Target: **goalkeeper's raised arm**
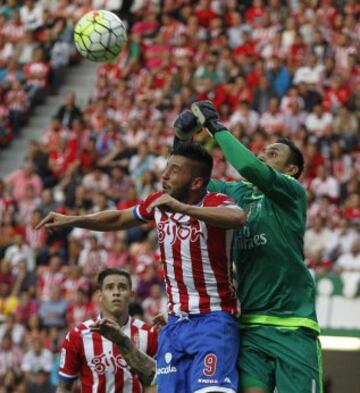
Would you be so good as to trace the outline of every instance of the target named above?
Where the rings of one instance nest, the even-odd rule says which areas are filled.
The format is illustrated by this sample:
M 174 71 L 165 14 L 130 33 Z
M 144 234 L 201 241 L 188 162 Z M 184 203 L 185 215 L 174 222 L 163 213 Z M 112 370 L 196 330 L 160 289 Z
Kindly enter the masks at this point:
M 269 196 L 279 196 L 282 200 L 287 193 L 289 195 L 294 192 L 292 181 L 289 182 L 289 177 L 298 178 L 302 172 L 303 166 L 303 157 L 301 152 L 290 140 L 284 139 L 279 139 L 277 143 L 269 144 L 257 157 L 230 133 L 228 129 L 221 123 L 219 116 L 213 104 L 209 101 L 200 101 L 193 104 L 191 108 L 192 112 L 200 124 L 204 126 L 215 139 L 224 153 L 225 157 L 231 164 L 244 178 L 252 183 Z M 284 183 L 280 195 L 274 187 L 274 182 L 279 183 Z M 286 175 L 279 178 L 279 174 Z

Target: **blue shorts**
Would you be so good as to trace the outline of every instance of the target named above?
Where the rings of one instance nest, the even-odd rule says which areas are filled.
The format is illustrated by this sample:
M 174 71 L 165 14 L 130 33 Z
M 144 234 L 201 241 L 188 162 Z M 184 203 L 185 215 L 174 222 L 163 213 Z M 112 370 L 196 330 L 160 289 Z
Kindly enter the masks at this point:
M 157 357 L 157 375 L 158 393 L 198 393 L 215 392 L 236 393 L 239 379 L 237 369 L 237 363 L 240 346 L 239 328 L 236 318 L 225 312 L 220 311 L 205 314 L 191 315 L 184 317 L 178 317 L 170 316 L 168 324 L 161 330 L 159 338 L 159 347 Z

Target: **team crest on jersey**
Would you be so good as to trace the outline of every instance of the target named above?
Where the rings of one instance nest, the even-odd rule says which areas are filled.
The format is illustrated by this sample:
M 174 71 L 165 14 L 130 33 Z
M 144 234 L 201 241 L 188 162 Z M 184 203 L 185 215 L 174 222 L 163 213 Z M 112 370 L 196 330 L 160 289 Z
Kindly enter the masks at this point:
M 158 367 L 156 372 L 158 376 L 159 375 L 165 375 L 178 372 L 176 367 L 171 365 L 171 360 L 172 362 L 173 357 L 172 353 L 168 352 L 166 354 L 165 352 L 164 358 L 166 365 L 166 367 Z
M 104 353 L 93 357 L 91 361 L 90 367 L 94 369 L 99 375 L 103 375 L 106 372 L 110 372 L 116 374 L 117 370 L 120 368 L 126 369 L 127 364 L 121 355 L 114 356 L 111 351 L 108 354 Z

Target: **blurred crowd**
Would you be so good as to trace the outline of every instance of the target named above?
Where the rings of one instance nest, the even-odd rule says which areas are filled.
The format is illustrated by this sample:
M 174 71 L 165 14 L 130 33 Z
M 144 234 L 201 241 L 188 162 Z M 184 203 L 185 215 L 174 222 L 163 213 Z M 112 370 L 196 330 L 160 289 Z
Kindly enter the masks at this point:
M 0 147 L 4 148 L 11 143 L 14 137 L 18 137 L 21 128 L 26 122 L 36 106 L 44 102 L 47 94 L 53 94 L 57 92 L 63 81 L 65 71 L 68 65 L 77 62 L 79 58 L 73 45 L 72 31 L 74 23 L 79 17 L 79 13 L 74 13 L 71 18 L 62 11 L 65 2 L 54 2 L 51 8 L 44 1 L 26 0 L 22 1 L 14 0 L 2 0 L 0 8 Z M 78 12 L 82 12 L 81 8 Z
M 360 115 L 359 16 L 360 6 L 356 0 L 254 1 L 215 0 L 57 1 L 25 1 L 7 0 L 0 9 L 0 80 L 4 98 L 1 108 L 4 136 L 9 128 L 21 126 L 6 100 L 9 95 L 25 96 L 29 107 L 46 81 L 61 85 L 53 60 L 72 53 L 71 30 L 75 21 L 91 8 L 106 8 L 117 12 L 128 23 L 129 43 L 116 62 L 99 66 L 96 85 L 85 109 L 77 107 L 76 92 L 68 92 L 61 107 L 55 110 L 48 129 L 43 130 L 41 139 L 30 142 L 25 163 L 0 181 L 0 393 L 52 392 L 55 386 L 59 346 L 67 330 L 98 312 L 94 277 L 104 267 L 120 267 L 132 273 L 135 297 L 130 313 L 150 322 L 155 315 L 167 308 L 154 226 L 145 223 L 142 227 L 118 233 L 101 233 L 80 229 L 51 232 L 33 229 L 48 212 L 53 211 L 69 214 L 79 214 L 131 207 L 150 193 L 160 189 L 159 180 L 173 141 L 172 123 L 178 114 L 196 100 L 209 99 L 213 101 L 229 129 L 256 154 L 267 144 L 281 137 L 289 137 L 297 143 L 305 155 L 306 167 L 301 180 L 309 194 L 308 225 L 305 237 L 305 257 L 307 265 L 316 273 L 332 271 L 360 273 L 360 172 L 359 127 Z M 240 177 L 225 160 L 221 151 L 204 131 L 195 137 L 211 150 L 214 160 L 214 178 L 237 181 Z M 27 73 L 26 68 L 35 61 L 50 64 L 42 74 Z M 8 40 L 12 25 L 22 26 L 23 35 L 20 41 Z

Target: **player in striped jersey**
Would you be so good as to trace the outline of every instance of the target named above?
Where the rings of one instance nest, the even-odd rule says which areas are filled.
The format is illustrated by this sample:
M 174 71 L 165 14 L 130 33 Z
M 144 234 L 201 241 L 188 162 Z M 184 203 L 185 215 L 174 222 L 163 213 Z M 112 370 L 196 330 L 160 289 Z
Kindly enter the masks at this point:
M 133 208 L 121 211 L 107 211 L 84 216 L 66 216 L 56 213 L 51 213 L 38 225 L 53 229 L 69 226 L 74 226 L 103 231 L 126 229 L 154 219 L 156 223 L 167 290 L 170 316 L 168 325 L 162 329 L 159 339 L 159 350 L 157 356 L 157 380 L 159 393 L 216 393 L 220 392 L 233 393 L 237 392 L 238 378 L 236 364 L 239 348 L 239 336 L 237 327 L 236 316 L 239 310 L 232 281 L 230 252 L 232 240 L 233 229 L 244 225 L 246 219 L 243 211 L 227 196 L 217 193 L 207 193 L 206 188 L 212 172 L 212 158 L 206 150 L 197 144 L 182 144 L 172 152 L 162 176 L 163 192 L 154 193 Z
M 67 335 L 62 346 L 59 373 L 59 383 L 56 393 L 69 393 L 75 380 L 80 377 L 83 393 L 138 393 L 145 392 L 150 393 L 156 391 L 154 387 L 145 388 L 146 385 L 150 385 L 155 375 L 155 362 L 152 358 L 157 350 L 157 333 L 147 324 L 140 320 L 129 317 L 128 309 L 132 297 L 131 278 L 127 272 L 111 268 L 102 271 L 98 276 L 99 296 L 102 312 L 96 320 L 90 319 L 70 331 Z

